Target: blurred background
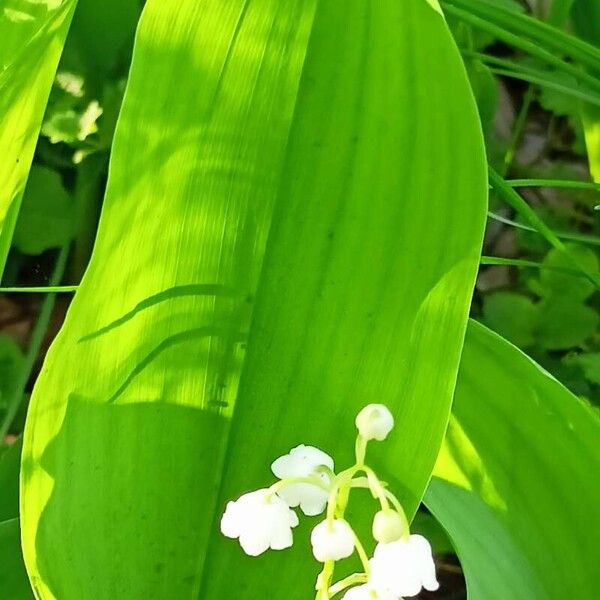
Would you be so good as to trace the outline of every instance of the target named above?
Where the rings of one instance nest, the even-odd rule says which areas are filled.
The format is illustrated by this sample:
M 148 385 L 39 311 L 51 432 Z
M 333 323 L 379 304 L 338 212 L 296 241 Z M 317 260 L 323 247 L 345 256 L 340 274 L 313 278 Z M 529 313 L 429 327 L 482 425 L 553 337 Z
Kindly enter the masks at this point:
M 125 87 L 137 21 L 144 2 L 137 0 L 106 0 L 100 5 L 90 0 L 80 1 L 53 87 L 3 281 L 2 287 L 76 286 L 83 276 L 92 248 L 107 179 L 111 141 Z M 589 272 L 599 272 L 600 192 L 593 187 L 582 123 L 582 103 L 562 90 L 575 86 L 574 80 L 463 20 L 447 18 L 463 55 L 480 111 L 490 165 L 509 181 L 541 218 L 566 242 Z M 519 346 L 580 397 L 597 406 L 600 402 L 600 295 L 586 278 L 569 271 L 569 265 L 501 199 L 492 194 L 482 262 L 471 315 Z M 0 453 L 16 441 L 23 430 L 29 395 L 50 343 L 61 326 L 73 291 L 53 293 L 0 292 Z M 578 2 L 554 0 L 497 0 L 512 11 L 529 13 L 599 45 L 600 18 L 595 24 L 578 16 Z M 418 513 L 416 528 L 434 540 L 443 592 L 421 596 L 448 600 L 466 597 L 460 566 L 444 533 L 429 514 Z M 515 75 L 526 69 L 544 72 L 554 86 L 532 84 Z M 539 185 L 518 186 L 521 179 L 542 180 Z M 576 182 L 563 189 L 553 180 Z

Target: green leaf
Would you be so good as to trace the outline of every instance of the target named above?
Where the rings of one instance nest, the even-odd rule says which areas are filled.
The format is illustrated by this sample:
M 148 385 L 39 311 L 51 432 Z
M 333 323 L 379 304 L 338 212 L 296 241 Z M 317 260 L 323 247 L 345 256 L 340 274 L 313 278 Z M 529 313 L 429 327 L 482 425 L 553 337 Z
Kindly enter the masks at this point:
M 18 516 L 19 472 L 22 443 L 20 439 L 7 449 L 0 457 L 0 598 L 11 600 L 33 600 L 33 595 L 25 570 L 22 556 Z
M 0 14 L 0 114 L 2 118 L 0 125 L 0 225 L 0 276 L 3 271 L 19 209 L 21 198 L 31 163 L 46 104 L 76 0 L 45 0 L 35 3 L 25 0 L 16 0 Z
M 523 295 L 510 292 L 498 292 L 484 296 L 483 313 L 483 322 L 490 328 L 520 347 L 526 347 L 535 344 L 534 334 L 538 319 L 538 309 L 532 300 Z
M 20 440 L 10 446 L 0 457 L 0 489 L 2 493 L 0 495 L 0 521 L 4 521 L 16 518 L 19 514 L 18 505 L 19 472 L 22 444 L 22 440 Z
M 0 521 L 0 597 L 10 600 L 34 600 L 21 553 L 19 522 L 17 518 L 6 521 Z
M 7 400 L 11 397 L 16 385 L 18 375 L 24 363 L 24 356 L 20 347 L 11 336 L 4 334 L 0 334 L 0 414 L 7 406 Z
M 575 362 L 576 362 L 582 366 L 586 379 L 592 383 L 600 385 L 600 353 L 596 352 L 597 353 L 588 353 L 578 356 Z
M 572 268 L 573 258 L 583 270 L 590 273 L 597 273 L 599 269 L 599 263 L 597 255 L 592 249 L 574 244 L 565 244 L 570 256 L 566 255 L 564 251 L 553 249 L 549 251 L 542 263 L 547 268 L 540 271 L 540 277 L 541 293 L 546 297 L 556 297 L 567 296 L 572 299 L 581 300 L 588 298 L 595 292 L 596 288 L 592 282 L 560 270 Z
M 489 133 L 495 116 L 498 102 L 498 84 L 494 76 L 487 65 L 475 58 L 467 60 L 465 64 L 469 78 L 477 103 L 484 133 Z
M 596 414 L 520 351 L 476 323 L 472 323 L 468 330 L 448 433 L 425 498 L 426 504 L 451 535 L 464 569 L 470 600 L 556 600 L 564 598 L 595 598 L 597 585 L 593 574 L 600 558 L 597 541 L 591 532 L 593 519 L 600 501 L 600 488 L 595 480 L 600 467 L 600 423 Z
M 142 4 L 139 0 L 104 0 L 100 2 L 93 0 L 79 0 L 65 49 L 65 59 L 67 63 L 75 62 L 84 69 L 86 78 L 92 80 L 92 87 L 98 92 L 97 85 L 111 73 L 122 59 L 134 35 Z
M 600 4 L 595 0 L 575 0 L 571 10 L 572 16 L 576 31 L 583 39 L 596 46 L 600 46 Z
M 376 448 L 372 456 L 399 491 L 409 513 L 416 512 L 446 427 L 485 222 L 487 183 L 481 131 L 466 74 L 438 7 L 422 0 L 349 1 L 255 0 L 162 2 L 150 0 L 141 19 L 128 86 L 113 145 L 108 188 L 93 258 L 34 390 L 27 422 L 22 470 L 24 551 L 32 582 L 42 600 L 236 598 L 276 597 L 283 588 L 289 600 L 311 595 L 317 568 L 310 556 L 305 527 L 294 550 L 251 561 L 234 542 L 222 538 L 214 525 L 227 497 L 269 483 L 269 462 L 300 441 L 324 446 L 343 464 L 352 455 L 355 411 L 371 399 L 392 406 L 399 430 L 384 454 Z M 212 294 L 176 295 L 154 302 L 159 294 L 188 285 L 214 286 Z
M 592 44 L 600 47 L 600 4 L 595 0 L 576 0 L 572 8 L 572 16 L 575 29 L 580 36 Z M 585 103 L 581 108 L 582 118 L 585 134 L 590 170 L 595 181 L 600 182 L 600 108 Z M 600 73 L 600 67 L 596 72 Z
M 568 296 L 561 297 L 557 296 L 540 302 L 540 323 L 536 335 L 538 341 L 542 347 L 552 350 L 560 350 L 580 346 L 597 331 L 600 320 L 600 316 L 595 310 L 579 301 Z
M 434 554 L 454 554 L 455 551 L 451 541 L 446 532 L 434 516 L 422 511 L 416 513 L 410 528 L 411 533 L 423 535 L 430 542 Z
M 34 166 L 31 171 L 25 191 L 21 209 L 15 230 L 13 241 L 14 246 L 24 253 L 34 255 L 40 254 L 48 249 L 62 246 L 72 237 L 72 219 L 73 203 L 70 195 L 63 187 L 60 175 L 56 171 L 43 167 Z

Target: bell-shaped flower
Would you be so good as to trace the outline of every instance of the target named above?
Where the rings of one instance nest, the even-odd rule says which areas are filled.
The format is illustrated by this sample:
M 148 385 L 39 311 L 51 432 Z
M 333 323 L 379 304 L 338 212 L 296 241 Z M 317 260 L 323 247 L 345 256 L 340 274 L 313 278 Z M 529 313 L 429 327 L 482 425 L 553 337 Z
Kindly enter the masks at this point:
M 314 556 L 318 561 L 323 562 L 331 560 L 336 561 L 349 557 L 353 553 L 355 544 L 354 533 L 350 526 L 345 520 L 339 519 L 330 520 L 325 520 L 318 524 L 313 530 L 311 534 L 311 542 Z
M 260 489 L 243 495 L 236 501 L 228 503 L 221 520 L 221 531 L 227 538 L 239 538 L 239 543 L 246 554 L 253 556 L 260 555 L 268 549 L 279 550 L 290 547 L 293 542 L 292 528 L 298 526 L 298 517 L 281 498 L 267 489 Z
M 342 598 L 342 600 L 399 600 L 399 597 L 388 594 L 383 594 L 379 593 L 368 584 L 364 584 L 356 587 L 351 588 L 346 592 Z
M 278 495 L 291 507 L 299 507 L 306 516 L 313 516 L 323 513 L 327 502 L 328 494 L 326 488 L 331 484 L 331 479 L 327 472 L 323 472 L 318 468 L 323 467 L 332 472 L 334 468 L 334 461 L 329 455 L 317 448 L 311 446 L 299 445 L 291 450 L 288 454 L 280 457 L 273 462 L 271 466 L 272 471 L 277 478 L 283 479 L 314 476 L 320 479 L 324 487 L 307 483 L 292 483 L 277 491 Z
M 381 441 L 385 439 L 394 426 L 394 420 L 393 416 L 387 407 L 382 404 L 369 404 L 362 409 L 357 415 L 355 423 L 360 435 L 367 440 L 374 440 Z
M 430 544 L 424 537 L 415 534 L 391 543 L 377 545 L 373 557 L 369 562 L 371 570 L 369 585 L 381 595 L 387 594 L 397 597 L 412 597 L 418 595 L 423 587 L 429 591 L 435 591 L 440 587 L 436 578 L 435 567 Z
M 373 535 L 376 540 L 381 543 L 390 543 L 400 539 L 405 533 L 405 524 L 399 513 L 393 510 L 388 509 L 379 511 L 374 518 L 372 528 Z

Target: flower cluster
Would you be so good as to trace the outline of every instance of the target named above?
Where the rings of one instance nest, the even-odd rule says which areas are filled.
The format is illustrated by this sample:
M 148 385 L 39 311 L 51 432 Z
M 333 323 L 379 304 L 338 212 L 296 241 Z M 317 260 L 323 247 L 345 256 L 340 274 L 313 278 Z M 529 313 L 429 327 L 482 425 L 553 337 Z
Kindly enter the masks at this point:
M 326 517 L 313 528 L 311 538 L 313 556 L 324 566 L 316 581 L 316 600 L 328 600 L 344 592 L 342 600 L 396 600 L 417 595 L 423 588 L 434 592 L 438 587 L 430 543 L 423 536 L 410 534 L 409 524 L 401 504 L 365 462 L 367 443 L 372 440 L 384 441 L 394 426 L 393 416 L 385 405 L 371 404 L 362 409 L 357 417 L 356 464 L 336 474 L 333 459 L 318 448 L 301 445 L 274 461 L 270 468 L 279 481 L 269 487 L 247 493 L 234 502 L 229 502 L 221 520 L 221 530 L 224 535 L 238 540 L 244 552 L 254 557 L 269 549 L 282 550 L 293 545 L 293 528 L 298 525 L 297 506 L 305 516 L 316 516 L 326 512 Z M 351 491 L 355 488 L 367 488 L 381 505 L 373 520 L 372 533 L 377 544 L 370 559 L 358 536 L 344 517 Z M 335 563 L 352 555 L 356 551 L 364 570 L 333 583 Z

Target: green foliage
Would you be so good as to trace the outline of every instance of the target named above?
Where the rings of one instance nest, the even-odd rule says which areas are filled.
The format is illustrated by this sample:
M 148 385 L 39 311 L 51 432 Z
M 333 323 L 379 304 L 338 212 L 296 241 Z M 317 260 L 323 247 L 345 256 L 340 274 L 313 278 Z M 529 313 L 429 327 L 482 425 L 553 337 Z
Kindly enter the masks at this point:
M 0 501 L 0 597 L 12 600 L 32 600 L 33 596 L 23 562 L 20 544 L 20 534 L 18 516 L 18 491 L 20 458 L 21 454 L 21 442 L 19 441 L 8 448 L 0 457 Z
M 7 407 L 9 399 L 14 391 L 17 378 L 24 361 L 24 357 L 21 349 L 11 336 L 4 334 L 0 334 L 0 416 Z
M 600 355 L 599 351 L 594 353 L 589 353 L 577 356 L 575 360 L 583 369 L 586 378 L 593 384 L 600 385 Z
M 73 222 L 73 203 L 71 197 L 64 188 L 59 175 L 56 171 L 43 167 L 34 166 L 31 171 L 24 194 L 22 204 L 13 239 L 13 245 L 23 253 L 37 255 L 50 248 L 60 247 L 67 243 L 72 236 Z
M 499 292 L 485 296 L 483 310 L 483 322 L 512 342 L 522 347 L 528 347 L 535 343 L 535 335 L 539 314 L 538 307 L 529 297 L 511 292 Z
M 8 521 L 19 516 L 18 501 L 18 487 L 20 462 L 22 443 L 18 441 L 4 450 L 0 457 L 0 488 L 2 491 L 0 498 L 0 522 Z
M 15 0 L 0 13 L 0 113 L 2 117 L 2 126 L 0 130 L 0 180 L 2 184 L 0 188 L 0 276 L 3 271 L 19 209 L 22 194 L 30 167 L 47 99 L 75 4 L 75 0 L 46 0 L 34 3 L 23 0 Z
M 138 33 L 133 63 L 113 148 L 108 190 L 93 258 L 33 393 L 25 437 L 22 510 L 26 563 L 41 598 L 225 598 L 254 598 L 288 588 L 288 597 L 306 598 L 316 568 L 306 551 L 252 563 L 215 534 L 214 518 L 227 498 L 260 482 L 272 457 L 302 439 L 334 451 L 347 445 L 338 437 L 340 417 L 373 398 L 394 408 L 399 430 L 390 455 L 373 457 L 399 484 L 408 512 L 414 512 L 426 485 L 446 424 L 482 235 L 487 187 L 481 135 L 465 74 L 440 12 L 421 0 L 373 2 L 320 2 L 313 25 L 314 4 L 302 0 L 284 5 L 274 1 L 196 4 L 190 0 L 177 5 L 149 2 Z M 125 315 L 147 298 L 168 289 L 191 284 L 219 284 L 237 293 L 174 297 L 147 307 L 105 334 L 79 341 Z M 222 488 L 219 492 L 229 420 L 233 419 Z M 397 163 L 411 139 L 410 162 Z M 258 280 L 269 227 L 270 234 L 259 286 Z M 307 547 L 306 530 L 298 533 L 299 546 Z M 439 173 L 432 186 L 431 165 Z
M 590 532 L 590 519 L 600 501 L 600 488 L 595 480 L 600 464 L 600 451 L 597 443 L 600 427 L 597 414 L 518 350 L 478 324 L 472 322 L 467 333 L 449 430 L 425 499 L 427 505 L 448 531 L 454 543 L 465 573 L 470 600 L 547 599 L 596 597 L 597 583 L 590 575 L 600 558 L 597 541 Z
M 488 294 L 483 298 L 482 322 L 520 347 L 529 349 L 537 355 L 544 350 L 592 350 L 595 346 L 594 337 L 598 330 L 600 318 L 596 310 L 586 303 L 596 290 L 594 285 L 586 278 L 577 276 L 570 272 L 571 260 L 561 251 L 552 249 L 546 256 L 536 277 L 529 277 L 526 281 L 528 289 L 520 292 L 502 291 Z M 598 257 L 591 249 L 569 243 L 568 248 L 571 255 L 590 272 L 598 272 Z M 565 361 L 574 364 L 569 355 L 565 355 Z M 530 296 L 531 291 L 536 295 L 534 300 Z
M 0 521 L 0 594 L 2 598 L 13 600 L 33 600 L 34 598 L 25 569 L 21 553 L 20 544 L 20 537 L 19 522 L 17 518 L 6 521 Z
M 486 183 L 480 128 L 486 136 L 495 203 L 485 254 L 505 249 L 512 258 L 483 256 L 482 265 L 514 265 L 509 277 L 480 286 L 473 311 L 483 322 L 529 353 L 579 395 L 600 399 L 599 286 L 597 192 L 591 191 L 581 166 L 584 154 L 599 179 L 600 53 L 595 0 L 555 0 L 542 23 L 515 0 L 442 0 L 464 59 L 463 69 L 435 0 L 258 0 L 149 2 L 139 27 L 131 75 L 127 77 L 132 37 L 142 2 L 79 0 L 57 74 L 53 77 L 75 1 L 9 0 L 0 15 L 0 154 L 0 267 L 12 242 L 10 286 L 16 285 L 22 266 L 60 256 L 49 285 L 59 285 L 72 244 L 68 281 L 76 283 L 88 262 L 111 152 L 111 170 L 97 246 L 64 328 L 51 349 L 33 395 L 22 466 L 24 542 L 32 582 L 39 600 L 203 598 L 309 597 L 317 566 L 309 557 L 307 525 L 295 530 L 296 546 L 288 552 L 251 560 L 215 532 L 225 501 L 261 484 L 272 459 L 300 442 L 313 443 L 344 458 L 347 416 L 370 400 L 393 407 L 399 431 L 388 455 L 373 449 L 373 460 L 414 515 L 430 475 L 446 424 L 480 245 Z M 439 553 L 459 552 L 472 600 L 591 597 L 595 590 L 588 577 L 599 556 L 585 529 L 600 497 L 590 474 L 598 471 L 598 416 L 525 356 L 478 324 L 470 324 L 451 421 L 426 499 L 435 516 L 417 512 L 412 530 L 428 536 Z M 0 447 L 0 598 L 32 600 L 20 552 L 17 478 L 20 446 Z M 16 342 L 0 334 L 0 437 L 20 430 L 14 416 L 25 408 L 26 389 L 52 313 L 53 296 L 46 296 L 25 357 Z M 37 149 L 14 235 L 13 231 L 36 140 Z M 512 131 L 503 139 L 498 130 L 514 108 Z M 557 178 L 582 189 L 551 192 Z M 545 147 L 532 159 L 531 149 L 542 138 Z M 526 193 L 505 178 L 520 178 Z

